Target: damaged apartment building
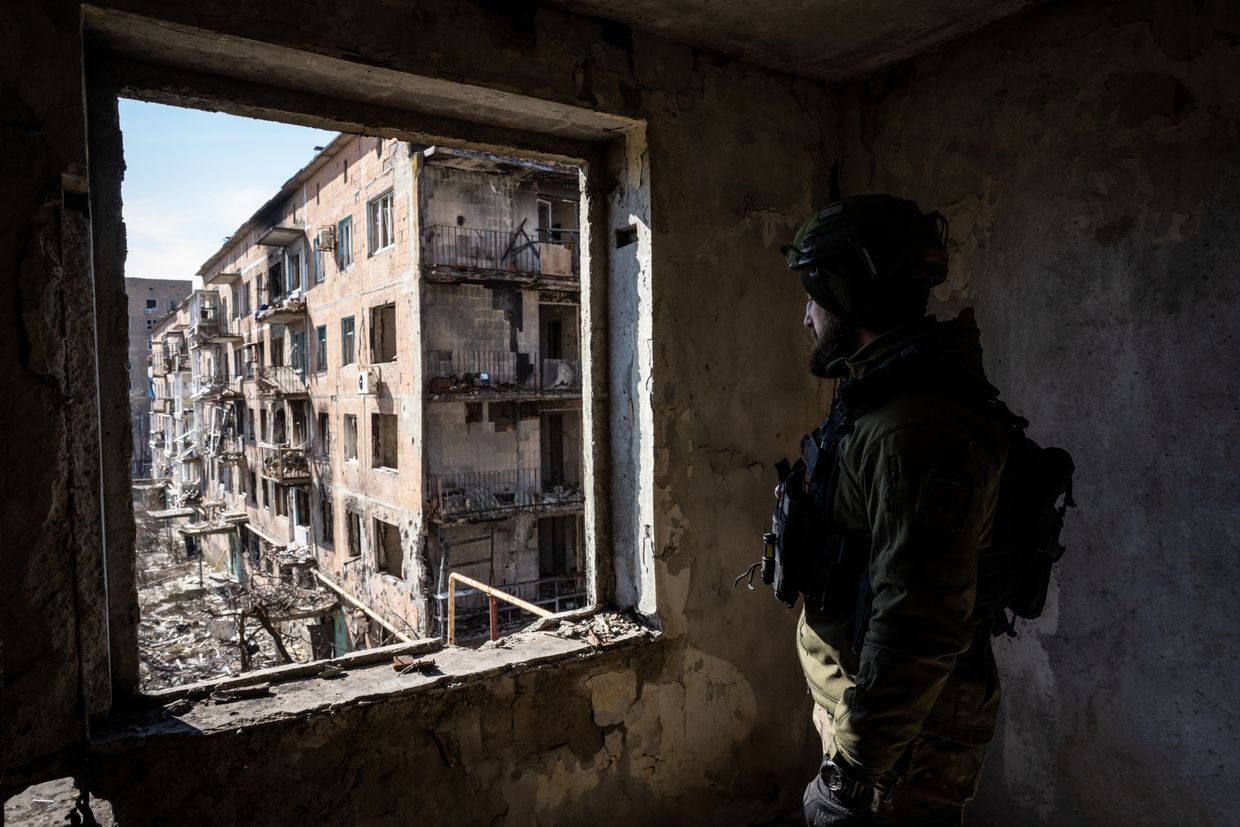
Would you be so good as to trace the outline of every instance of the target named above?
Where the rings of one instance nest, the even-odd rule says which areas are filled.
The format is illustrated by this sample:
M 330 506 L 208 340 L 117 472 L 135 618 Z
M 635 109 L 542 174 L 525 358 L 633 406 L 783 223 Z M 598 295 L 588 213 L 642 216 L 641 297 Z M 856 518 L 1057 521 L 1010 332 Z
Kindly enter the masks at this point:
M 549 164 L 344 133 L 329 143 L 211 257 L 198 273 L 204 283 L 152 330 L 151 378 L 156 389 L 151 429 L 156 473 L 167 484 L 167 507 L 157 513 L 239 583 L 300 589 L 304 602 L 320 606 L 323 592 L 343 600 L 312 620 L 305 609 L 284 613 L 305 627 L 314 657 L 326 657 L 403 640 L 446 635 L 449 576 L 454 571 L 555 612 L 584 606 L 579 236 L 580 184 L 575 171 Z M 491 618 L 486 596 L 464 593 L 455 606 L 453 633 L 466 636 L 487 631 Z M 533 618 L 505 603 L 496 622 L 505 628 Z
M 197 0 L 38 0 L 7 4 L 0 32 L 0 314 L 0 440 L 1 781 L 7 798 L 68 778 L 121 825 L 793 824 L 823 753 L 795 648 L 799 613 L 734 581 L 760 555 L 779 464 L 822 419 L 834 389 L 806 372 L 805 294 L 780 252 L 806 218 L 837 198 L 888 191 L 943 214 L 949 225 L 947 280 L 933 289 L 930 311 L 942 320 L 974 308 L 988 377 L 1039 444 L 1067 448 L 1076 464 L 1073 513 L 1042 617 L 994 640 L 1001 712 L 969 818 L 986 825 L 1233 825 L 1240 808 L 1238 537 L 1237 309 L 1240 305 L 1240 4 L 1226 0 L 677 1 Z M 214 560 L 234 536 L 237 577 L 272 577 L 272 560 L 337 606 L 306 621 L 323 641 L 337 611 L 362 650 L 149 692 L 141 682 L 126 324 L 123 97 L 371 136 L 338 139 L 228 241 L 201 274 L 203 285 L 159 331 L 161 418 L 165 479 L 194 513 L 164 523 L 201 532 Z M 439 621 L 444 572 L 548 600 L 581 582 L 581 603 L 477 645 L 450 645 Z M 484 629 L 479 595 L 460 608 Z

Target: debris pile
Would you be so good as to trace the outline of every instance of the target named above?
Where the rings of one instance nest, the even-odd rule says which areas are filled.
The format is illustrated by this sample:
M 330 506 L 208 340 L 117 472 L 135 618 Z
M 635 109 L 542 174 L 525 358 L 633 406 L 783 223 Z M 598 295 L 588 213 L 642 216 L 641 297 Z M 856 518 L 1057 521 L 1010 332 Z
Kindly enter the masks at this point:
M 256 321 L 262 321 L 276 315 L 292 313 L 297 314 L 306 312 L 306 299 L 301 296 L 294 296 L 264 304 L 254 313 Z
M 242 611 L 267 605 L 262 601 L 272 600 L 271 616 L 277 617 L 286 606 L 317 608 L 325 603 L 334 606 L 334 596 L 319 592 L 308 593 L 295 587 L 265 587 L 257 599 L 227 574 L 200 567 L 200 559 L 188 557 L 178 532 L 162 530 L 140 508 L 136 510 L 140 620 L 139 629 L 140 681 L 145 692 L 241 673 L 243 659 L 238 626 Z M 283 664 L 275 639 L 252 618 L 246 623 L 245 659 L 250 670 Z M 280 634 L 281 644 L 295 662 L 309 660 L 309 644 L 295 635 Z
M 610 645 L 622 638 L 639 637 L 648 637 L 653 634 L 652 630 L 631 618 L 620 613 L 610 612 L 596 614 L 576 622 L 561 621 L 558 628 L 550 633 L 563 638 L 584 640 L 594 647 L 602 647 Z M 541 627 L 541 624 L 534 624 L 534 627 Z

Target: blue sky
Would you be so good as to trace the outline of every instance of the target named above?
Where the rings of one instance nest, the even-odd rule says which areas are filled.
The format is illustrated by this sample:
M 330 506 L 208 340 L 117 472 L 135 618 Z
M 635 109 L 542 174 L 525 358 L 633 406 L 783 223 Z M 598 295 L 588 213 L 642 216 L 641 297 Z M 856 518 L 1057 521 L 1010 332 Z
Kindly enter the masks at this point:
M 123 99 L 119 103 L 126 167 L 122 193 L 128 244 L 126 276 L 154 278 L 190 278 L 221 245 L 222 241 L 268 200 L 285 181 L 315 156 L 314 146 L 324 146 L 335 136 L 335 132 Z

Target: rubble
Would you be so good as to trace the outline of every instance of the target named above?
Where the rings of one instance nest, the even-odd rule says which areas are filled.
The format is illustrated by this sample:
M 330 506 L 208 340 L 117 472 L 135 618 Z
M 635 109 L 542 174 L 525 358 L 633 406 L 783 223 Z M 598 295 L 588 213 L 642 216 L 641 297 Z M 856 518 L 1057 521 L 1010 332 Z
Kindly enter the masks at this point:
M 140 618 L 139 629 L 140 680 L 143 690 L 148 692 L 241 673 L 243 662 L 236 628 L 243 612 L 252 615 L 260 606 L 273 618 L 331 611 L 336 603 L 334 594 L 289 586 L 242 585 L 223 572 L 201 571 L 199 558 L 189 558 L 177 532 L 167 531 L 140 509 L 136 510 Z M 285 663 L 274 640 L 252 617 L 246 624 L 248 669 L 258 669 Z M 296 636 L 281 634 L 281 644 L 294 662 L 310 660 L 310 644 Z
M 551 634 L 568 639 L 581 639 L 596 647 L 604 647 L 614 643 L 621 638 L 654 636 L 653 630 L 628 616 L 614 612 L 594 614 L 577 622 L 560 621 L 558 628 L 551 630 Z M 545 628 L 546 620 L 533 624 L 530 628 Z

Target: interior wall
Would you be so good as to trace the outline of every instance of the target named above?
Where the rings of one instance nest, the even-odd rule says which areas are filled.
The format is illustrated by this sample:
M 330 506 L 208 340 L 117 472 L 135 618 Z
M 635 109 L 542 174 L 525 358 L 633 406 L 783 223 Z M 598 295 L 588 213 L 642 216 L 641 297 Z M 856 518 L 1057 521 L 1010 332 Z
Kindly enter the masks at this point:
M 813 205 L 824 200 L 833 140 L 831 98 L 819 85 L 744 65 L 612 24 L 528 5 L 463 2 L 441 5 L 360 2 L 254 4 L 207 0 L 188 10 L 137 0 L 106 5 L 283 45 L 646 121 L 645 138 L 612 173 L 637 176 L 617 188 L 648 186 L 650 202 L 608 219 L 636 229 L 642 277 L 640 325 L 610 355 L 617 376 L 646 377 L 631 399 L 643 422 L 634 448 L 654 461 L 650 521 L 614 532 L 635 547 L 612 550 L 643 583 L 642 602 L 665 633 L 661 642 L 593 661 L 570 663 L 441 698 L 336 708 L 326 717 L 274 717 L 263 726 L 148 739 L 142 748 L 97 755 L 91 776 L 126 824 L 165 823 L 193 810 L 205 824 L 257 820 L 272 825 L 341 820 L 399 823 L 429 807 L 486 820 L 505 813 L 562 824 L 613 816 L 620 802 L 631 819 L 689 812 L 704 820 L 761 821 L 796 809 L 805 779 L 816 763 L 807 696 L 792 651 L 794 615 L 765 594 L 732 589 L 732 579 L 757 557 L 760 534 L 769 516 L 774 460 L 794 450 L 800 434 L 819 417 L 826 398 L 805 372 L 800 290 L 783 270 L 777 247 Z M 17 273 L 5 265 L 6 312 L 23 314 L 29 336 L 56 322 L 65 297 L 92 288 L 86 269 L 67 275 L 44 255 L 58 238 L 53 209 L 67 164 L 85 159 L 80 67 L 45 55 L 78 53 L 77 4 L 47 0 L 16 9 L 5 67 L 6 119 L 22 119 L 5 137 L 20 151 L 11 175 L 15 195 L 0 207 Z M 72 555 L 97 548 L 40 527 L 73 525 L 73 509 L 55 500 L 66 479 L 53 459 L 99 444 L 64 427 L 65 400 L 94 378 L 33 375 L 29 349 L 6 344 L 5 368 L 27 371 L 16 386 L 16 405 L 36 429 L 6 443 L 23 475 L 23 511 L 5 529 L 23 532 L 20 556 L 6 542 L 5 567 L 38 563 L 38 584 L 73 584 Z M 72 740 L 74 654 L 61 636 L 31 654 L 39 675 L 11 670 L 10 629 L 72 629 L 78 615 L 63 601 L 35 605 L 7 576 L 0 581 L 5 617 L 5 760 L 45 755 Z M 447 729 L 475 756 L 484 744 L 486 760 L 447 762 L 431 733 Z M 25 717 L 11 715 L 11 698 L 36 696 L 46 686 L 51 693 Z M 119 272 L 96 288 L 122 299 Z M 98 497 L 79 499 L 79 508 L 98 522 Z M 123 395 L 123 346 L 114 359 Z M 324 26 L 323 20 L 352 20 L 348 27 Z M 207 771 L 186 776 L 187 761 Z
M 976 821 L 993 824 L 1225 824 L 1240 806 L 1236 737 L 1240 672 L 1231 667 L 1240 644 L 1240 567 L 1235 470 L 1240 460 L 1236 344 L 1238 224 L 1240 220 L 1240 76 L 1240 11 L 1233 2 L 1055 3 L 942 53 L 921 58 L 843 92 L 841 180 L 845 193 L 889 190 L 943 211 L 951 221 L 951 276 L 934 294 L 934 310 L 948 316 L 969 305 L 977 307 L 988 371 L 1013 409 L 1031 419 L 1034 439 L 1070 449 L 1076 461 L 1076 501 L 1065 532 L 1066 545 L 1045 616 L 996 644 L 1004 681 L 1003 716 L 984 779 Z

